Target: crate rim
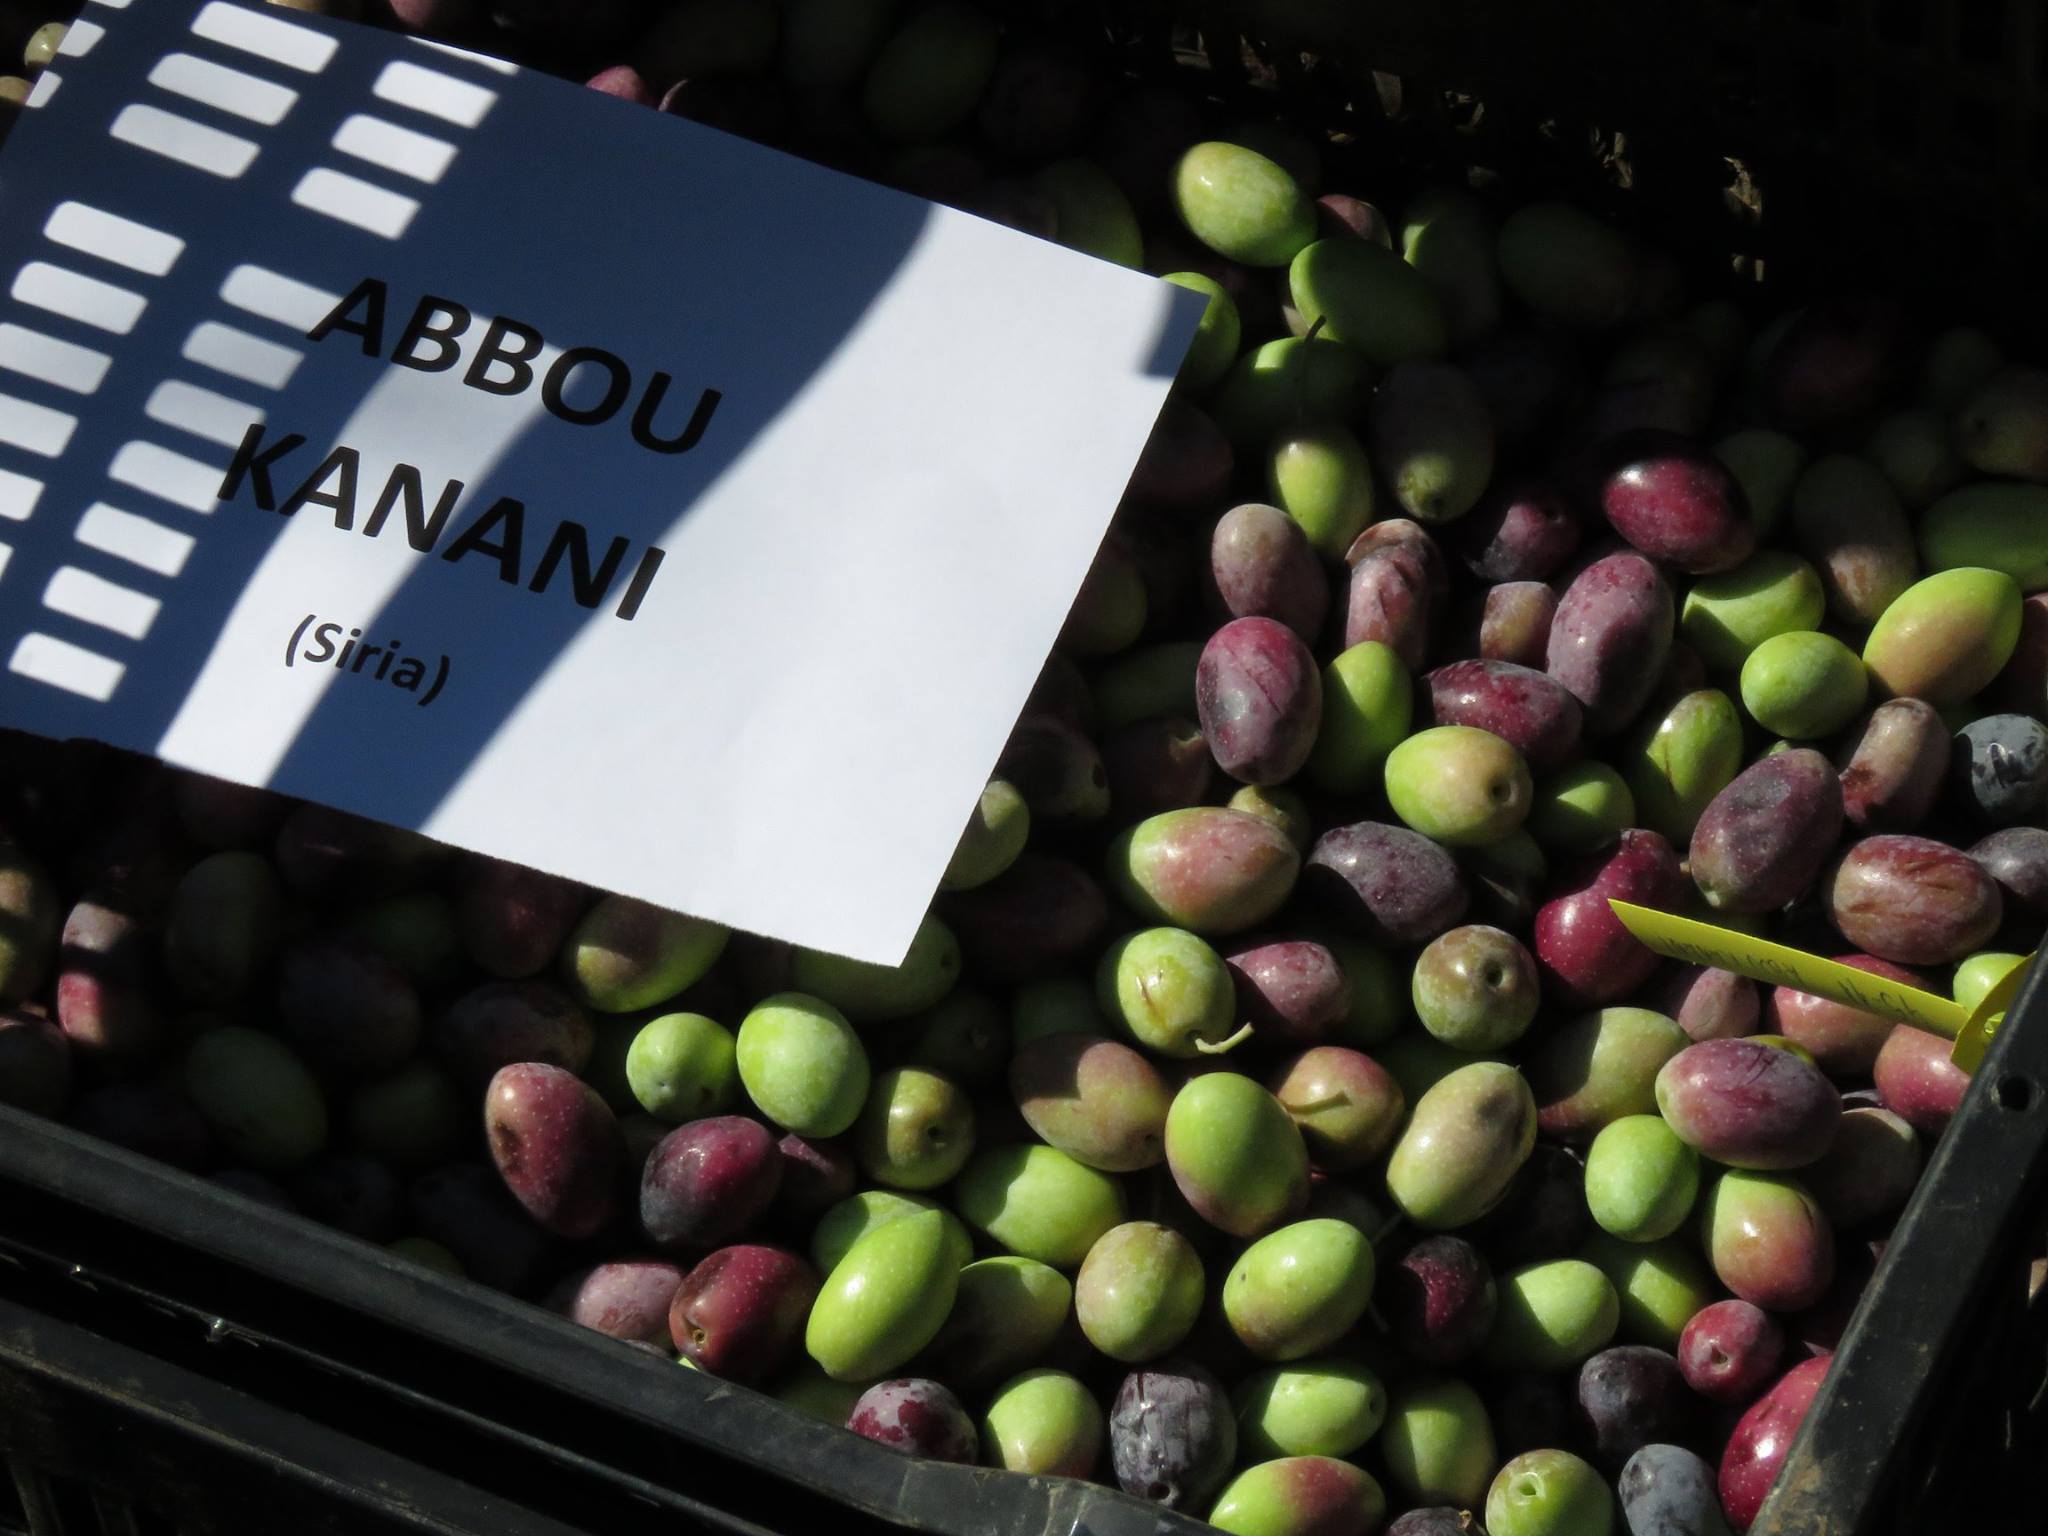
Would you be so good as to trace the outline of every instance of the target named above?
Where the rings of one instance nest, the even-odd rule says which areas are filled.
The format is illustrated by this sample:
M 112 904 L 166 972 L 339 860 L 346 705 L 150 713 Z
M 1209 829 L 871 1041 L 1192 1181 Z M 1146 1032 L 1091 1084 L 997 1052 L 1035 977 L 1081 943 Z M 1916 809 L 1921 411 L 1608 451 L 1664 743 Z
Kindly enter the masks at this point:
M 912 1458 L 815 1419 L 765 1394 L 676 1366 L 674 1361 L 608 1338 L 526 1300 L 425 1268 L 383 1248 L 76 1131 L 0 1104 L 0 1188 L 10 1181 L 234 1267 L 258 1280 L 306 1291 L 370 1323 L 434 1343 L 548 1390 L 829 1496 L 874 1517 L 939 1536 L 1024 1536 L 1084 1530 L 1099 1536 L 1192 1536 L 1206 1526 L 1103 1484 Z M 318 1356 L 319 1346 L 286 1339 L 288 1346 Z M 222 1297 L 217 1308 L 232 1325 L 232 1298 Z

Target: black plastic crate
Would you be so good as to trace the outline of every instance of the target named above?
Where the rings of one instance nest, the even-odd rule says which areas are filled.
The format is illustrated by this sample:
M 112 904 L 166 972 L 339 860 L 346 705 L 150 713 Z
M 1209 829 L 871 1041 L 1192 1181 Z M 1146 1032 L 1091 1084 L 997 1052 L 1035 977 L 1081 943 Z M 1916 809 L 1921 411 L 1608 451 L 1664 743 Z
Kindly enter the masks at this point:
M 99 1141 L 0 1106 L 0 1309 L 16 1308 L 196 1377 L 364 1448 L 362 1487 L 380 1488 L 397 1515 L 416 1502 L 403 1475 L 375 1482 L 377 1465 L 408 1457 L 542 1522 L 534 1531 L 799 1533 L 916 1530 L 959 1536 L 1188 1536 L 1204 1527 L 1097 1484 L 919 1461 L 813 1420 L 765 1396 L 680 1367 L 667 1357 L 605 1338 L 535 1306 L 456 1278 Z M 0 1390 L 0 1446 L 60 1475 L 96 1466 L 91 1425 L 83 1441 L 41 1418 L 40 1398 Z M 11 1345 L 0 1310 L 0 1380 L 39 1373 L 34 1349 Z M 256 1463 L 281 1454 L 261 1435 L 240 1444 Z M 258 1413 L 233 1422 L 232 1437 L 254 1436 L 267 1421 Z M 150 1386 L 129 1393 L 127 1409 L 148 1417 Z M 481 1505 L 476 1532 L 526 1529 L 491 1525 Z M 172 1475 L 164 1498 L 186 1493 Z
M 0 1445 L 9 1475 L 0 1485 L 0 1532 L 47 1536 L 195 1536 L 199 1533 L 442 1533 L 451 1536 L 573 1536 L 573 1528 L 447 1475 L 422 1461 L 373 1446 L 155 1355 L 23 1306 L 0 1298 Z
M 450 1533 L 923 1531 L 1002 1536 L 1176 1536 L 1205 1528 L 1097 1485 L 914 1462 L 741 1390 L 107 1145 L 0 1108 L 0 1435 L 15 1493 L 0 1492 L 0 1532 L 446 1531 Z M 1197 76 L 1208 93 L 1338 136 L 1389 190 L 1471 171 L 1521 198 L 1553 190 L 1602 205 L 1677 248 L 1697 283 L 1784 304 L 1843 281 L 1884 283 L 1942 318 L 1982 318 L 2010 337 L 2048 335 L 2030 271 L 2048 226 L 2048 8 L 2029 0 L 1249 0 L 1014 5 L 1108 51 L 1133 75 Z M 1928 1165 L 1755 1533 L 1918 1531 L 2006 1519 L 2009 1490 L 2047 1448 L 2048 1315 L 2028 1298 L 2028 1265 L 2048 1248 L 2048 976 L 2036 974 Z

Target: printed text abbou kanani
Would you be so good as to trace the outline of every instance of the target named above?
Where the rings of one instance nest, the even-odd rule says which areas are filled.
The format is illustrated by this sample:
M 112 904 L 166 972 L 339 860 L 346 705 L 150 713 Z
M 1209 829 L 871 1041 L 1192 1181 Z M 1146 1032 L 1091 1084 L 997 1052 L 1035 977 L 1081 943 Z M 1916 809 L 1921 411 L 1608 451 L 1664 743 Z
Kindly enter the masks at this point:
M 412 550 L 452 562 L 475 556 L 493 564 L 503 582 L 543 594 L 566 564 L 570 595 L 584 608 L 604 605 L 633 548 L 631 539 L 615 535 L 595 559 L 588 529 L 569 518 L 556 522 L 529 565 L 525 505 L 503 496 L 451 528 L 451 516 L 465 485 L 447 480 L 429 506 L 422 472 L 411 463 L 394 463 L 361 516 L 361 455 L 354 447 L 339 444 L 289 488 L 271 475 L 287 471 L 283 461 L 307 442 L 303 434 L 280 432 L 272 438 L 262 422 L 250 425 L 223 478 L 218 499 L 232 502 L 246 487 L 256 507 L 289 516 L 308 506 L 330 510 L 336 529 L 377 537 L 397 512 Z M 598 347 L 564 349 L 538 377 L 533 364 L 546 345 L 538 329 L 512 318 L 491 318 L 461 377 L 462 384 L 497 396 L 516 396 L 538 384 L 543 406 L 552 416 L 575 425 L 596 427 L 617 418 L 635 392 L 631 370 L 623 359 Z M 367 277 L 306 334 L 315 343 L 341 333 L 358 337 L 364 355 L 423 372 L 449 372 L 463 359 L 459 342 L 475 319 L 467 306 L 436 294 L 420 297 L 386 354 L 387 284 Z M 673 383 L 670 373 L 657 371 L 645 382 L 630 418 L 630 439 L 648 452 L 677 455 L 697 446 L 717 409 L 722 392 L 703 388 L 681 429 L 665 437 L 656 424 Z M 642 548 L 614 611 L 621 620 L 635 618 L 665 556 L 658 546 Z M 570 404 L 565 395 L 571 375 L 580 369 L 604 379 L 603 396 L 590 404 Z

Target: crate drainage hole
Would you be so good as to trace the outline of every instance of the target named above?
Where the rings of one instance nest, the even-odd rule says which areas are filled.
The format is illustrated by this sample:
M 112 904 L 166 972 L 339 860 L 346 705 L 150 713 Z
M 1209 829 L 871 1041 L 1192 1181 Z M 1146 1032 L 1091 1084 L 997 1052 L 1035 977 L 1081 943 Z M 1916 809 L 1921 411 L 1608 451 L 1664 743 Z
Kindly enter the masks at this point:
M 2002 1108 L 2014 1111 L 2025 1111 L 2033 1104 L 2035 1097 L 2035 1085 L 2026 1077 L 2014 1074 L 2009 1074 L 1999 1079 L 1994 1086 L 1994 1100 Z

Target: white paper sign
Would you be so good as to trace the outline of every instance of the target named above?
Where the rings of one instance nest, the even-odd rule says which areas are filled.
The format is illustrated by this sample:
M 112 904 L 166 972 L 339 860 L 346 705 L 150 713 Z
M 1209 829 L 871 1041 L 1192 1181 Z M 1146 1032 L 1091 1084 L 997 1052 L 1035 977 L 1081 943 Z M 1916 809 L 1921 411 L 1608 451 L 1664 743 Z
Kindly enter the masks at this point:
M 93 737 L 205 772 L 306 797 L 662 905 L 871 961 L 899 960 L 1100 540 L 1201 313 L 1199 296 L 1039 240 L 502 62 L 273 8 L 182 0 L 95 0 L 72 30 L 0 163 L 0 723 L 58 737 Z

